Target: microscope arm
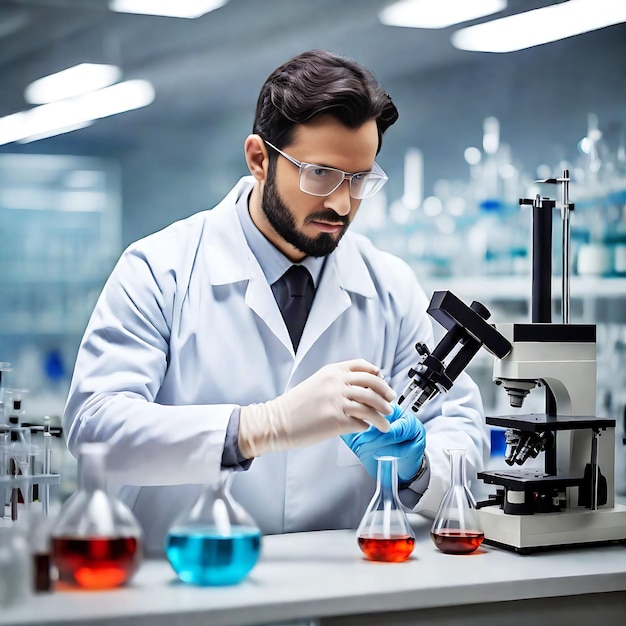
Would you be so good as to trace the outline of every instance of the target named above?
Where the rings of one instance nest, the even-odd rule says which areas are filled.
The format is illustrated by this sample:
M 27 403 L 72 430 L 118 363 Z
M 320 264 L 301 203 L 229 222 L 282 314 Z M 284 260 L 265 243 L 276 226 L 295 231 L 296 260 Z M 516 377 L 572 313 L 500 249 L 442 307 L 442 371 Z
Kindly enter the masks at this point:
M 486 321 L 490 316 L 488 309 L 475 300 L 469 307 L 449 291 L 438 291 L 433 293 L 427 312 L 448 331 L 431 353 L 424 343 L 417 343 L 415 347 L 420 358 L 415 366 L 409 369 L 408 374 L 410 380 L 397 401 L 401 409 L 416 412 L 428 401 L 439 393 L 448 391 L 482 346 L 498 358 L 502 358 L 508 354 L 512 347 L 510 341 Z M 459 348 L 447 365 L 444 360 L 460 343 Z

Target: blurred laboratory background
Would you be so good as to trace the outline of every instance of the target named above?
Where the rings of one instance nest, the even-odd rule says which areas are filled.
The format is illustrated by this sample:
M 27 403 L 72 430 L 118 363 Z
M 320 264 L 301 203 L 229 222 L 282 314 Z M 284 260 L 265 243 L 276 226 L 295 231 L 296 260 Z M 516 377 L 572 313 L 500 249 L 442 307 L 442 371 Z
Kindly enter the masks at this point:
M 251 130 L 257 95 L 267 75 L 279 64 L 306 49 L 323 48 L 352 57 L 371 69 L 399 106 L 400 120 L 387 132 L 378 161 L 390 177 L 384 191 L 363 205 L 353 227 L 409 262 L 427 290 L 450 289 L 467 302 L 478 299 L 492 311 L 491 321 L 527 321 L 530 292 L 530 210 L 518 205 L 519 197 L 558 196 L 558 187 L 533 181 L 571 173 L 570 200 L 576 204 L 571 223 L 571 320 L 598 324 L 598 412 L 618 418 L 618 445 L 622 447 L 626 392 L 626 5 L 623 0 L 462 0 L 454 5 L 448 0 L 214 0 L 210 2 L 103 0 L 0 0 L 0 361 L 10 363 L 2 373 L 5 387 L 25 390 L 25 414 L 33 423 L 47 415 L 58 425 L 79 341 L 103 284 L 125 245 L 174 221 L 214 205 L 246 171 L 242 143 Z M 491 383 L 491 358 L 485 351 L 469 368 L 481 386 L 487 412 L 510 411 L 505 394 Z M 560 321 L 560 213 L 554 211 L 554 321 Z

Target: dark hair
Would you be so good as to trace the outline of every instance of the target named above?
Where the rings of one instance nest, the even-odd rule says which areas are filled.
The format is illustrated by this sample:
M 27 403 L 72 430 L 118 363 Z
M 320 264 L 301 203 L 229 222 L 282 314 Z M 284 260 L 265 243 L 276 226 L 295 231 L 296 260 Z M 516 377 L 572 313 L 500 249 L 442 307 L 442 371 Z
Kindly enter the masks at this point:
M 289 144 L 293 139 L 295 125 L 306 122 L 319 113 L 329 113 L 349 128 L 357 128 L 372 119 L 376 120 L 378 131 L 378 152 L 381 146 L 383 133 L 398 119 L 398 111 L 389 94 L 380 88 L 373 74 L 366 68 L 348 58 L 322 50 L 312 50 L 294 57 L 273 71 L 264 84 L 258 98 L 253 132 L 280 148 Z

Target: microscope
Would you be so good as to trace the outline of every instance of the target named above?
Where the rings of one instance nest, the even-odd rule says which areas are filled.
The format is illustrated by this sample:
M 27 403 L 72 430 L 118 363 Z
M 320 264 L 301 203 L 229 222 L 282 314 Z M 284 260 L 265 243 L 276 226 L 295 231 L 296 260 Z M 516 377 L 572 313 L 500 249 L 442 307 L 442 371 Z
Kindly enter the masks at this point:
M 488 324 L 489 312 L 477 301 L 468 307 L 449 292 L 435 292 L 427 312 L 449 331 L 431 353 L 422 343 L 415 346 L 421 359 L 408 373 L 410 380 L 398 401 L 402 409 L 416 412 L 431 398 L 450 389 L 455 379 L 482 346 L 494 355 L 493 381 L 507 391 L 511 407 L 520 408 L 529 392 L 536 387 L 545 388 L 545 413 L 487 417 L 487 424 L 505 428 L 505 469 L 478 472 L 478 478 L 496 487 L 496 493 L 477 505 L 486 543 L 525 554 L 541 550 L 584 544 L 591 545 L 626 541 L 626 507 L 614 503 L 615 420 L 596 416 L 596 326 L 588 324 L 570 324 L 569 319 L 569 217 L 574 205 L 569 202 L 569 172 L 565 170 L 562 177 L 536 182 L 561 185 L 561 214 L 563 226 L 562 323 L 551 323 L 552 249 L 552 212 L 557 203 L 547 198 L 520 199 L 520 205 L 532 205 L 532 278 L 531 323 Z M 543 452 L 543 469 L 523 469 L 525 461 L 537 458 Z M 443 361 L 456 347 L 457 351 L 448 365 Z

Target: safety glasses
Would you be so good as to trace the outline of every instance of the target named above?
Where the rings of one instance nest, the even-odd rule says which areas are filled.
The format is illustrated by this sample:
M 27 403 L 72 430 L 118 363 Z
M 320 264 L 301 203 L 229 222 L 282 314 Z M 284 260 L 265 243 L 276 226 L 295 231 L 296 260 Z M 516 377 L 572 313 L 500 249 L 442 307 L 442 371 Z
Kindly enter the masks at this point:
M 370 171 L 351 173 L 334 168 L 299 161 L 273 145 L 269 142 L 264 140 L 267 145 L 300 169 L 300 189 L 307 194 L 324 197 L 333 193 L 347 179 L 349 183 L 350 196 L 354 199 L 364 199 L 374 195 L 387 183 L 388 177 L 376 162 Z

